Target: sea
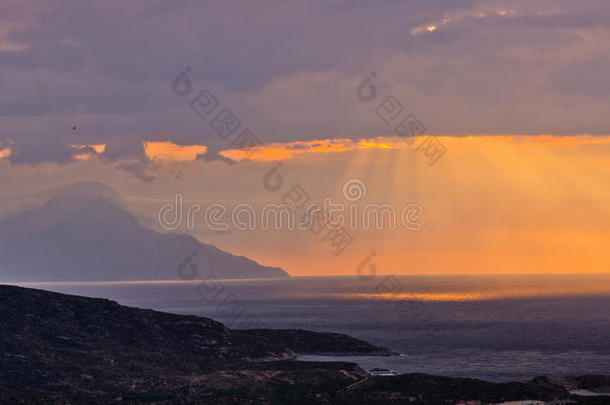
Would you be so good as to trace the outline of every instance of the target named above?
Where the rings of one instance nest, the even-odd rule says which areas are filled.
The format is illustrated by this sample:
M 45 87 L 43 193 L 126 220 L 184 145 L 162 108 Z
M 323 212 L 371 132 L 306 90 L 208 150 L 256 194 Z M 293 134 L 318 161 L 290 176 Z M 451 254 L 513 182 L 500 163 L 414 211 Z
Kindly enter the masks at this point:
M 305 360 L 330 361 L 340 360 L 356 362 L 368 370 L 379 368 L 405 373 L 417 372 L 441 375 L 478 378 L 490 381 L 523 381 L 542 375 L 556 378 L 586 374 L 610 374 L 610 274 L 593 274 L 571 275 L 483 275 L 342 277 L 295 277 L 283 279 L 223 280 L 210 275 L 200 280 L 184 281 L 64 283 L 23 283 L 19 285 L 59 292 L 114 300 L 124 305 L 182 314 L 189 314 L 213 318 L 232 328 L 285 328 L 344 333 L 393 350 L 397 355 L 387 357 L 365 356 L 301 356 Z

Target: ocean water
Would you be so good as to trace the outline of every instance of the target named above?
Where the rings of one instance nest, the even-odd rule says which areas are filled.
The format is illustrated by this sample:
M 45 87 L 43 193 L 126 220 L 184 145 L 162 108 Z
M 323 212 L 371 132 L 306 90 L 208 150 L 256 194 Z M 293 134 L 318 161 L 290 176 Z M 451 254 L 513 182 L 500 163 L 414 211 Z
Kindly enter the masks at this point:
M 404 372 L 421 372 L 440 375 L 472 377 L 495 381 L 526 380 L 538 375 L 557 377 L 578 374 L 610 374 L 610 275 L 537 275 L 533 276 L 426 276 L 382 277 L 365 280 L 354 277 L 300 277 L 271 280 L 220 280 L 213 278 L 188 282 L 70 283 L 28 283 L 20 285 L 66 293 L 113 299 L 125 305 L 183 314 L 192 314 L 214 318 L 234 328 L 294 328 L 345 333 L 394 350 L 401 355 L 386 357 L 345 357 L 341 359 L 357 362 L 366 369 L 378 367 Z M 306 359 L 325 360 L 331 358 L 307 355 Z

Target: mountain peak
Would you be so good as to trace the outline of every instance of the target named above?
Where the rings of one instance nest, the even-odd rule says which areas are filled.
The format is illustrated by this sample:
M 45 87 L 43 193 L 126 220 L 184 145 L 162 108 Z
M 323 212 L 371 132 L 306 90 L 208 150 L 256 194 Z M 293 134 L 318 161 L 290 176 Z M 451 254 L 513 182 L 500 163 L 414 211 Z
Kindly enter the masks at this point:
M 79 181 L 71 183 L 58 186 L 53 191 L 53 198 L 78 199 L 91 199 L 102 198 L 120 205 L 124 205 L 124 200 L 113 188 L 101 183 L 93 181 Z
M 60 186 L 53 190 L 52 197 L 38 209 L 24 212 L 0 223 L 0 280 L 15 281 L 108 281 L 131 280 L 174 280 L 182 276 L 178 269 L 195 251 L 198 262 L 189 265 L 212 272 L 217 278 L 248 278 L 289 277 L 284 271 L 278 268 L 263 266 L 247 258 L 233 255 L 201 242 L 188 235 L 158 233 L 140 224 L 119 194 L 111 188 L 96 182 L 78 182 Z

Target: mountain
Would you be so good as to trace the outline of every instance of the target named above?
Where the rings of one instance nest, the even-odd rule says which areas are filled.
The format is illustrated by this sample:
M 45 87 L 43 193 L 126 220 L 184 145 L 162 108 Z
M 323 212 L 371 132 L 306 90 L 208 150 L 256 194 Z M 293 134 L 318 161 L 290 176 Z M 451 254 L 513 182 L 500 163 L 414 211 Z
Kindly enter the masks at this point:
M 329 363 L 295 362 L 295 354 L 391 355 L 391 351 L 342 334 L 313 332 L 300 330 L 234 330 L 208 318 L 172 314 L 122 306 L 110 300 L 75 296 L 0 284 L 0 404 L 55 404 L 144 403 L 168 404 L 183 403 L 270 403 L 261 397 L 266 390 L 277 390 L 300 397 L 315 386 L 336 391 L 365 377 L 364 371 L 354 364 L 341 362 Z M 251 399 L 247 401 L 231 401 L 236 395 Z
M 211 245 L 202 243 L 189 235 L 160 233 L 142 226 L 130 212 L 120 196 L 109 187 L 93 182 L 79 182 L 59 189 L 51 198 L 39 208 L 27 211 L 0 221 L 0 281 L 97 281 L 146 280 L 173 280 L 192 276 L 191 263 L 196 271 L 192 278 L 202 278 L 209 274 L 219 278 L 249 278 L 290 277 L 280 268 L 263 266 L 245 257 L 232 255 Z M 178 269 L 181 264 L 185 270 L 179 274 Z

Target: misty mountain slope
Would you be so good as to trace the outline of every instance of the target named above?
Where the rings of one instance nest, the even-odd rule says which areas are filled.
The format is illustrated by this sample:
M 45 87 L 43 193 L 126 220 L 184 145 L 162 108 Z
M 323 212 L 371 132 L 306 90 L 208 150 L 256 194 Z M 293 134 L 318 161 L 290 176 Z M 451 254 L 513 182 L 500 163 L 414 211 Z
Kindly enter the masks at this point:
M 179 279 L 178 267 L 192 252 L 197 252 L 197 279 L 211 273 L 220 278 L 245 278 L 288 277 L 287 273 L 278 268 L 263 266 L 245 257 L 235 256 L 210 245 L 202 243 L 188 235 L 158 233 L 139 224 L 118 195 L 111 189 L 98 183 L 84 182 L 60 189 L 57 194 L 40 207 L 0 221 L 0 281 L 69 281 L 150 280 L 166 280 Z M 188 266 L 183 274 L 190 274 L 192 270 Z

